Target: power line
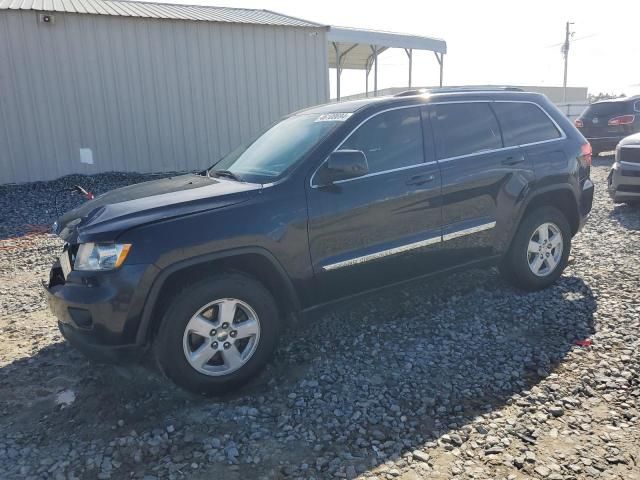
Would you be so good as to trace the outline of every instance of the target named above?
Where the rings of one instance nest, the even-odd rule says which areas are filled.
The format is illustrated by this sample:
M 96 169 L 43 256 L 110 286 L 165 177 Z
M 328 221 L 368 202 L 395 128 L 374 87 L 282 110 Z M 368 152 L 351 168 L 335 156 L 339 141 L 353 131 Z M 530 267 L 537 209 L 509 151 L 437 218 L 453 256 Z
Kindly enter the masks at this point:
M 572 42 L 574 42 L 594 37 L 599 35 L 598 33 L 594 33 L 592 34 L 586 35 L 582 37 L 574 38 L 571 39 Z M 555 44 L 546 46 L 545 48 L 552 48 L 564 45 L 564 42 L 560 42 Z

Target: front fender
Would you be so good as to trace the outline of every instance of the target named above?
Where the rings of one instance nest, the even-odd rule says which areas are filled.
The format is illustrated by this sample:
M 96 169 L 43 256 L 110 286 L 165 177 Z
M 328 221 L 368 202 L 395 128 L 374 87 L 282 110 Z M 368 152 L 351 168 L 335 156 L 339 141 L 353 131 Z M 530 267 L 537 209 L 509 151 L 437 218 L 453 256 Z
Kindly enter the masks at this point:
M 283 293 L 292 306 L 294 311 L 301 311 L 301 306 L 299 297 L 291 281 L 284 268 L 271 252 L 261 247 L 242 247 L 198 256 L 179 261 L 164 267 L 154 280 L 147 296 L 141 317 L 135 342 L 139 345 L 145 344 L 149 337 L 150 329 L 153 323 L 153 313 L 162 292 L 163 287 L 171 275 L 194 266 L 203 265 L 213 262 L 249 254 L 259 255 L 271 264 L 277 273 L 284 287 Z

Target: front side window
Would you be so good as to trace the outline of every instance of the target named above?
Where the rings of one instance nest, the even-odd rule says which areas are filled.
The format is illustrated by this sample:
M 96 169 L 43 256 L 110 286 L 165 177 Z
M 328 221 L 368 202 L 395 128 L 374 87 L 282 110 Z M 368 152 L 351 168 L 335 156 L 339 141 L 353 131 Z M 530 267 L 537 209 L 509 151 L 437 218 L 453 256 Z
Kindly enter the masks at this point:
M 558 138 L 561 136 L 559 131 L 551 120 L 540 108 L 533 104 L 527 103 L 505 102 L 497 102 L 492 105 L 502 128 L 505 146 L 509 146 L 524 145 Z
M 413 107 L 393 110 L 379 114 L 368 120 L 348 137 L 339 149 L 362 150 L 366 155 L 370 173 L 380 172 L 419 164 L 424 162 L 422 128 L 419 108 Z
M 431 118 L 436 146 L 437 158 L 442 159 L 477 153 L 502 148 L 502 141 L 499 127 L 495 116 L 487 103 L 452 103 L 450 104 L 436 104 L 431 106 Z
M 297 163 L 327 136 L 341 121 L 338 115 L 298 114 L 286 118 L 268 129 L 247 145 L 241 146 L 227 155 L 212 167 L 212 171 L 219 170 L 227 170 L 243 180 L 258 183 L 265 183 L 275 180 Z

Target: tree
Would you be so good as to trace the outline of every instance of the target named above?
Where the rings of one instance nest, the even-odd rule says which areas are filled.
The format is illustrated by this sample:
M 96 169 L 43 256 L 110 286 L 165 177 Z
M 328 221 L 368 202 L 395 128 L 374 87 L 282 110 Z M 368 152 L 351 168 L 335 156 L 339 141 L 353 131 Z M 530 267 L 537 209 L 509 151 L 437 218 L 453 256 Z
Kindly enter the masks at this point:
M 589 103 L 593 103 L 599 101 L 625 97 L 627 96 L 623 93 L 618 94 L 612 93 L 601 92 L 597 94 L 593 94 L 589 93 L 588 95 L 588 99 Z

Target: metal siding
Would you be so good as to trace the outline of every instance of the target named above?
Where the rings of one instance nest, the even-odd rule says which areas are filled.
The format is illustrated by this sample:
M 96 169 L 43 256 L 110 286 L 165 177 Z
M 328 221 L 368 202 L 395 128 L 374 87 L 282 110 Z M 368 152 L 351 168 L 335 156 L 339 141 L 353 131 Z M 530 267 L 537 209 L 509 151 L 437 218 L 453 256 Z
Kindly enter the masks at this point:
M 95 15 L 57 14 L 54 25 L 38 24 L 36 11 L 2 11 L 0 15 L 0 184 L 52 179 L 74 173 L 88 174 L 111 171 L 153 172 L 200 169 L 209 165 L 281 117 L 297 109 L 327 101 L 326 30 L 293 27 L 148 19 Z M 80 163 L 79 148 L 90 148 L 93 153 L 94 165 Z
M 15 116 L 10 116 L 10 112 L 17 112 L 16 101 L 16 95 L 9 95 L 4 92 L 14 92 L 14 70 L 8 28 L 8 16 L 0 15 L 0 140 L 0 154 L 4 160 L 1 166 L 8 178 L 16 178 L 24 174 L 19 169 L 16 159 L 21 152 L 15 150 L 23 145 L 22 136 L 24 132 Z
M 277 60 L 276 70 L 277 72 L 278 85 L 286 84 L 289 77 L 290 70 L 287 63 L 288 55 L 286 50 L 287 46 L 286 33 L 284 28 L 277 28 L 274 49 Z M 289 90 L 283 92 L 278 88 L 276 97 L 278 98 L 278 113 L 294 111 L 294 109 L 290 102 L 291 102 L 292 92 Z

